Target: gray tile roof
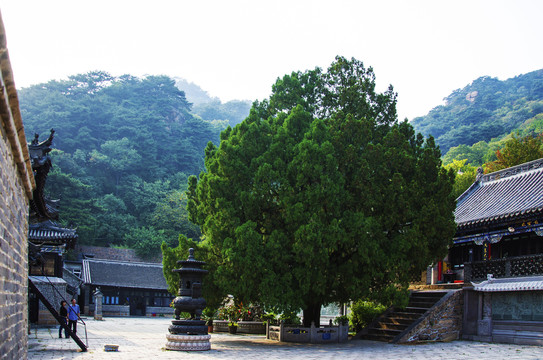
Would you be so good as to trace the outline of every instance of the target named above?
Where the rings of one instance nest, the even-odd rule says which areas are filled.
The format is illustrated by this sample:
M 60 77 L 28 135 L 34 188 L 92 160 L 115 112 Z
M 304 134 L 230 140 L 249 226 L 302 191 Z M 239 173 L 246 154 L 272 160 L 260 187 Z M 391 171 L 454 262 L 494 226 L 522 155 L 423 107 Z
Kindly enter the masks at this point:
M 84 283 L 101 286 L 112 286 L 124 288 L 136 288 L 147 289 L 166 290 L 168 286 L 164 278 L 161 264 L 152 263 L 130 262 L 106 260 L 85 259 L 83 262 L 83 268 L 82 275 Z
M 80 253 L 83 258 L 101 259 L 108 260 L 113 260 L 129 262 L 147 262 L 137 256 L 134 249 L 120 249 L 109 247 L 103 247 L 83 245 L 77 245 L 75 249 L 76 253 Z M 153 262 L 162 263 L 161 259 L 158 259 L 158 261 L 146 261 L 155 263 Z
M 543 158 L 534 161 L 482 176 L 463 194 L 457 200 L 457 205 L 455 213 L 455 218 L 458 228 L 474 227 L 483 226 L 490 223 L 507 221 L 528 216 L 539 215 L 543 214 Z
M 29 241 L 35 244 L 52 245 L 59 245 L 66 244 L 66 247 L 70 249 L 74 247 L 78 237 L 76 229 L 63 228 L 54 222 L 50 221 L 47 221 L 35 224 L 30 224 L 28 236 Z

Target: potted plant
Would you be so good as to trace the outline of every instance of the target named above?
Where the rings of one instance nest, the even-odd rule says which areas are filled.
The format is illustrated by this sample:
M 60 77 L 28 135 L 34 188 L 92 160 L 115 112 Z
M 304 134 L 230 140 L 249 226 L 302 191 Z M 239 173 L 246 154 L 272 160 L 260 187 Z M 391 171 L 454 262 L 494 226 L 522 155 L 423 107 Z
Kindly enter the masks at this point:
M 238 323 L 233 321 L 230 321 L 228 324 L 229 333 L 231 334 L 235 334 L 237 333 Z
M 241 311 L 239 307 L 237 306 L 232 302 L 232 303 L 228 305 L 225 307 L 226 313 L 228 317 L 229 322 L 228 325 L 229 333 L 233 334 L 237 334 L 238 322 L 240 319 Z
M 208 333 L 213 333 L 213 322 L 215 313 L 215 309 L 207 307 L 203 310 L 202 314 L 205 321 L 206 319 L 206 324 L 208 327 Z
M 208 328 L 208 333 L 213 333 L 213 318 L 210 318 L 206 320 L 206 324 Z

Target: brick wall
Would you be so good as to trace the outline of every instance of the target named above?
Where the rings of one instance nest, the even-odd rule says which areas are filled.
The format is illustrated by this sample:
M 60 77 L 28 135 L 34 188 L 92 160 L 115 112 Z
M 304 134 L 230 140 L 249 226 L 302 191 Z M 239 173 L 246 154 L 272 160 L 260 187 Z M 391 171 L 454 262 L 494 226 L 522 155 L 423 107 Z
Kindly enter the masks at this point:
M 0 141 L 0 272 L 0 355 L 1 359 L 26 359 L 28 312 L 27 301 L 27 268 L 28 201 L 13 158 L 10 145 L 4 128 L 2 125 Z
M 28 208 L 28 200 L 32 195 L 32 191 L 35 185 L 30 163 L 26 139 L 20 113 L 17 95 L 7 48 L 6 38 L 3 22 L 0 15 L 0 359 L 5 360 L 12 359 L 23 360 L 27 358 L 28 300 L 28 266 L 27 262 Z

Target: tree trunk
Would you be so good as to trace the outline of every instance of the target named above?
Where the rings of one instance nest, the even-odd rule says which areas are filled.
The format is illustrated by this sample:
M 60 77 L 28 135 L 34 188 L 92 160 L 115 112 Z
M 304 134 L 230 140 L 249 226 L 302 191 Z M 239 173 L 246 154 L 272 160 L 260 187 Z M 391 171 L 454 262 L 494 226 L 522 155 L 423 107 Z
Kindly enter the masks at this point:
M 306 327 L 310 327 L 312 322 L 314 323 L 316 327 L 320 327 L 320 318 L 321 304 L 312 304 L 307 306 L 307 308 L 303 310 L 303 326 Z

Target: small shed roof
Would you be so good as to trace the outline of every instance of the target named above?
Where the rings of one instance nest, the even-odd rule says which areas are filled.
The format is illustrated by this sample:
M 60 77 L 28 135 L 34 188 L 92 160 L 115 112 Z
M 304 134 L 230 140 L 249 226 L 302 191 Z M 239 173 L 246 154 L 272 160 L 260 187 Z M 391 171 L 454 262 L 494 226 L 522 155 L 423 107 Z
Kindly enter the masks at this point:
M 56 285 L 65 284 L 68 283 L 62 278 L 51 276 L 37 276 L 31 275 L 33 276 L 29 276 L 29 279 L 36 284 L 39 283 L 44 283 Z
M 543 214 L 543 158 L 534 161 L 478 177 L 477 181 L 463 194 L 457 200 L 457 205 L 455 213 L 455 218 L 458 228 L 476 227 L 497 221 L 507 221 L 522 217 Z
M 163 275 L 162 265 L 154 263 L 131 262 L 107 260 L 85 259 L 83 262 L 83 268 L 82 275 L 84 283 L 100 286 L 110 286 L 124 288 L 132 288 L 161 290 L 167 290 L 168 286 Z

